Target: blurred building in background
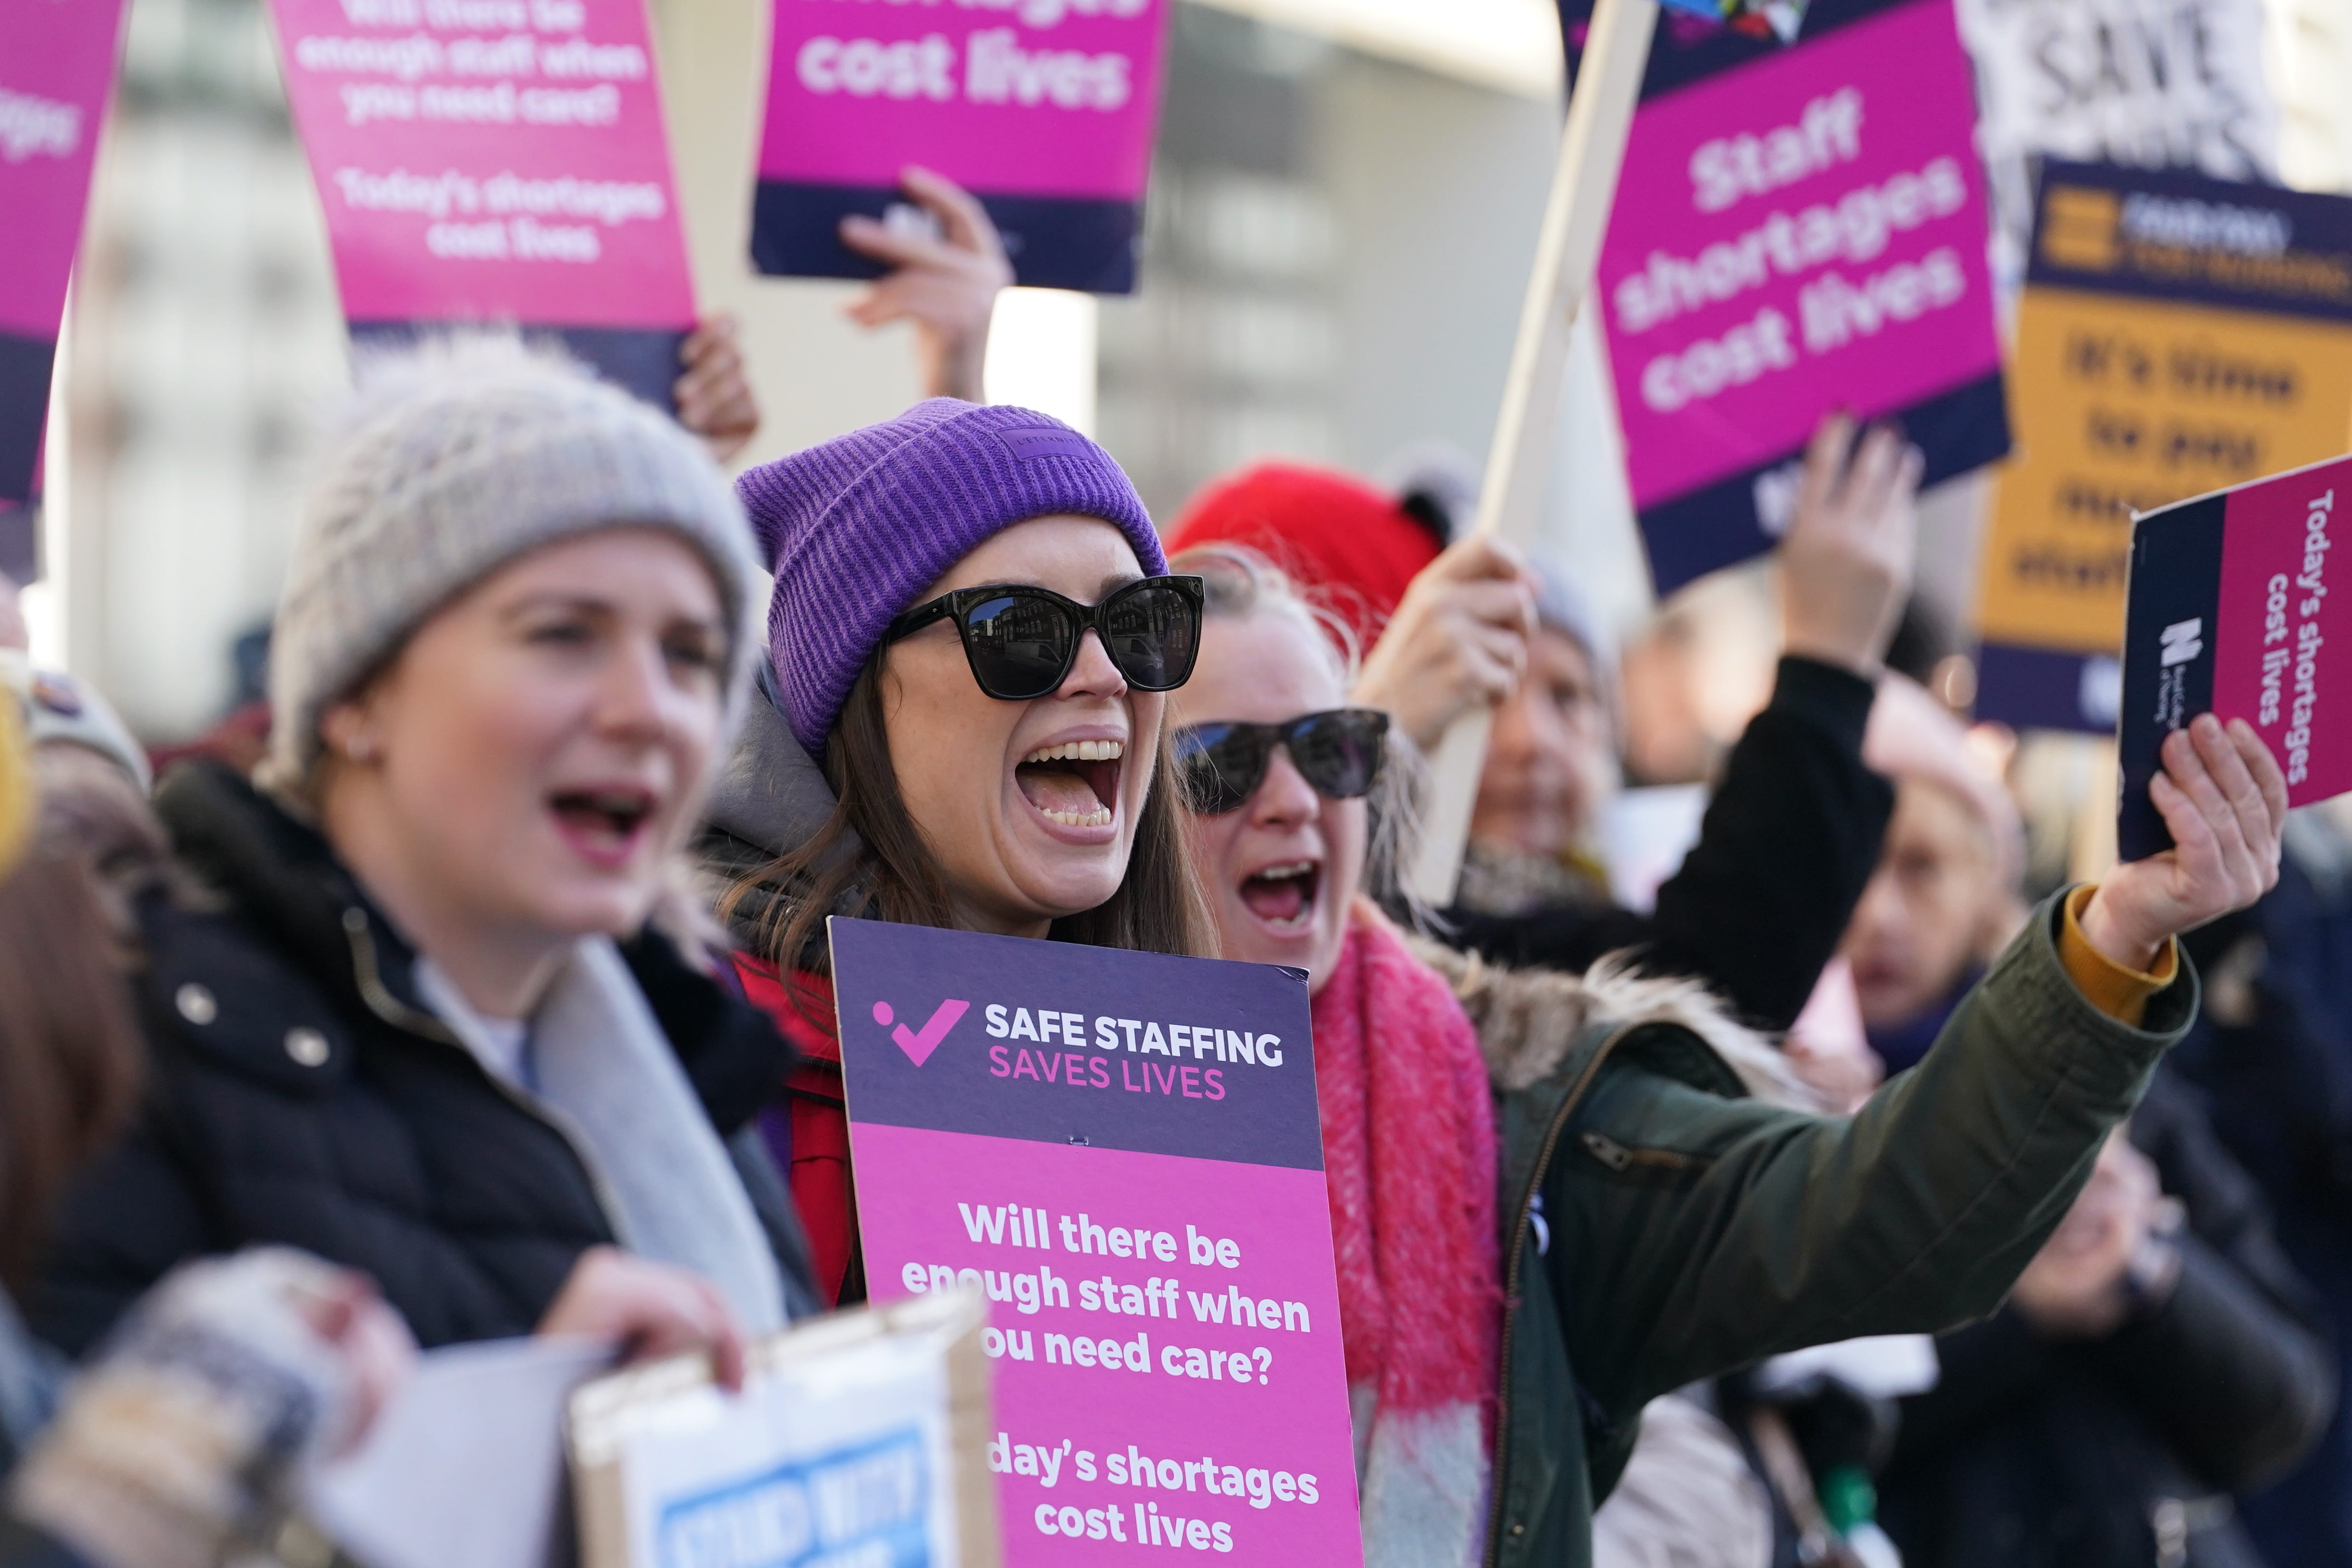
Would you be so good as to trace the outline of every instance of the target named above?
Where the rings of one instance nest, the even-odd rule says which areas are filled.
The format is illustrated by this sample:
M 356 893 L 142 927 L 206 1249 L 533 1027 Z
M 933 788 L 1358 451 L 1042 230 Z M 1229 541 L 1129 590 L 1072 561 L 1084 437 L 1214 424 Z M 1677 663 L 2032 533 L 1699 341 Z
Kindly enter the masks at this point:
M 1410 458 L 1447 452 L 1476 472 L 1497 406 L 1559 125 L 1559 52 L 1550 0 L 1178 0 L 1140 292 L 1121 300 L 1017 291 L 1002 305 L 989 369 L 992 395 L 1045 407 L 1095 431 L 1129 468 L 1163 519 L 1204 479 L 1262 456 L 1306 458 L 1381 477 Z M 124 83 L 101 157 L 59 381 L 68 417 L 53 422 L 46 582 L 30 597 L 39 650 L 100 682 L 143 733 L 161 741 L 201 730 L 239 694 L 236 640 L 266 622 L 282 570 L 303 454 L 348 375 L 321 217 L 289 125 L 261 0 L 131 0 Z M 856 284 L 753 279 L 744 259 L 768 0 L 651 0 L 698 291 L 707 307 L 743 317 L 767 423 L 747 461 L 758 461 L 895 412 L 916 394 L 912 360 L 899 333 L 865 334 L 840 316 Z M 1647 605 L 1597 354 L 1587 342 L 1575 366 L 1543 548 L 1570 564 L 1621 625 Z M 2308 187 L 2352 190 L 2352 0 L 2267 0 L 2284 176 Z M 1979 487 L 1962 483 L 1927 507 L 1925 580 L 1963 616 Z
M 136 0 L 129 12 L 122 81 L 104 142 L 72 308 L 62 378 L 68 417 L 52 421 L 52 502 L 44 520 L 48 581 L 28 597 L 36 634 L 118 699 L 132 724 L 152 737 L 181 735 L 211 721 L 235 696 L 234 643 L 267 617 L 282 574 L 303 452 L 348 374 L 322 218 L 289 127 L 266 24 L 255 0 Z

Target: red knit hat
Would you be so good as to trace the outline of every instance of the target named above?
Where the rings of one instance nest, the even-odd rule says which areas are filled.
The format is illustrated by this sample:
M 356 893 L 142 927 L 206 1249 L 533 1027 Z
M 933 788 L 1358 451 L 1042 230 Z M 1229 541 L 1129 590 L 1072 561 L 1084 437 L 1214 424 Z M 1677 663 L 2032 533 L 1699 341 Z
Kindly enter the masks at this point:
M 1238 543 L 1265 554 L 1350 626 L 1361 649 L 1369 650 L 1414 576 L 1436 558 L 1441 547 L 1435 530 L 1391 496 L 1341 472 L 1270 461 L 1213 482 L 1192 499 L 1165 536 L 1169 555 L 1210 543 Z

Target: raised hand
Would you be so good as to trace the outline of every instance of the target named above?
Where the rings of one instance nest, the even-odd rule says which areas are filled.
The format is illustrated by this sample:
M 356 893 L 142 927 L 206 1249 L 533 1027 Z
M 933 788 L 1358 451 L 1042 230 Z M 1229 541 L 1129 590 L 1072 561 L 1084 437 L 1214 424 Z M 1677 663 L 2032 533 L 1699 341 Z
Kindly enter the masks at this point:
M 680 359 L 686 369 L 672 387 L 681 426 L 701 437 L 716 459 L 723 463 L 740 452 L 756 432 L 761 417 L 739 344 L 740 324 L 732 315 L 721 315 L 703 321 L 681 345 Z
M 2151 797 L 2173 836 L 2174 848 L 2120 867 L 2102 882 L 2081 915 L 2082 933 L 2103 955 L 2131 969 L 2147 970 L 2168 939 L 2256 900 L 2277 883 L 2288 795 L 2283 773 L 2265 743 L 2243 719 L 2223 723 L 2208 712 L 2167 737 L 2161 753 L 2165 770 L 2150 782 Z
M 996 296 L 1014 277 L 996 227 L 978 200 L 948 178 L 917 166 L 903 171 L 900 183 L 908 196 L 937 220 L 938 236 L 898 228 L 860 215 L 845 217 L 839 232 L 845 247 L 895 268 L 846 308 L 852 319 L 869 328 L 909 319 L 916 326 L 927 395 L 984 402 L 982 374 L 990 322 Z
M 1922 471 L 1923 457 L 1888 426 L 1874 426 L 1859 436 L 1852 417 L 1836 413 L 1822 419 L 1809 448 L 1793 520 L 1780 545 L 1785 652 L 1874 676 L 1910 590 L 1915 546 L 1913 504 Z
M 1356 701 L 1387 710 L 1402 731 L 1425 751 L 1433 748 L 1456 716 L 1477 704 L 1499 701 L 1515 688 L 1527 663 L 1528 637 L 1536 628 L 1535 590 L 1523 560 L 1510 546 L 1488 536 L 1474 535 L 1456 542 L 1415 576 L 1364 665 L 1354 691 Z

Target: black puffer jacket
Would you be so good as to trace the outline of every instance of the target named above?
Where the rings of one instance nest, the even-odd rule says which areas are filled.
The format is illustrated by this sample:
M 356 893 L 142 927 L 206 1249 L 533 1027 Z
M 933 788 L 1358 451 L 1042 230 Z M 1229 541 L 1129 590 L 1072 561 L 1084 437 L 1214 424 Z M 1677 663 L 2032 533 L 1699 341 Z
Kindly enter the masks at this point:
M 1700 979 L 1747 1022 L 1768 1030 L 1785 1030 L 1801 1011 L 1837 946 L 1876 865 L 1894 802 L 1894 788 L 1864 765 L 1861 748 L 1875 690 L 1871 682 L 1843 668 L 1802 658 L 1784 658 L 1769 704 L 1752 720 L 1732 752 L 1696 841 L 1677 872 L 1659 888 L 1654 914 L 1645 915 L 1606 903 L 1548 905 L 1522 914 L 1495 915 L 1459 907 L 1444 912 L 1451 943 L 1517 968 L 1541 967 L 1581 973 L 1606 952 L 1630 948 L 1645 973 Z
M 537 1324 L 583 1250 L 616 1237 L 591 1170 L 561 1130 L 498 1083 L 424 1007 L 412 986 L 413 955 L 338 863 L 326 841 L 225 769 L 194 763 L 168 777 L 155 801 L 184 862 L 220 895 L 212 910 L 158 898 L 141 911 L 145 950 L 137 991 L 153 1061 L 149 1100 L 134 1132 L 79 1180 L 64 1203 L 26 1314 L 40 1338 L 79 1356 L 177 1261 L 257 1243 L 288 1244 L 371 1273 L 425 1346 L 526 1333 Z M 670 943 L 650 932 L 624 950 L 630 967 L 740 1174 L 780 1262 L 789 1312 L 810 1310 L 805 1242 L 752 1119 L 782 1081 L 793 1054 L 762 1016 L 683 962 Z

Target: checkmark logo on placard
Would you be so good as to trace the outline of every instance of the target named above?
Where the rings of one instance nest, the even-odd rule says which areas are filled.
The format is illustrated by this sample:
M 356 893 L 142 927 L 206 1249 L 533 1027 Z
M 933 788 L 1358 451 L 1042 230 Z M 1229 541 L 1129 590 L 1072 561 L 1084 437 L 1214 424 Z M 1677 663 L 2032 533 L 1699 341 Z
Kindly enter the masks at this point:
M 892 1039 L 917 1067 L 921 1067 L 969 1009 L 969 1002 L 949 998 L 941 1003 L 919 1030 L 911 1030 L 903 1023 L 892 1028 Z M 892 1027 L 895 1016 L 889 1002 L 877 1000 L 873 1008 L 873 1016 L 878 1026 Z

